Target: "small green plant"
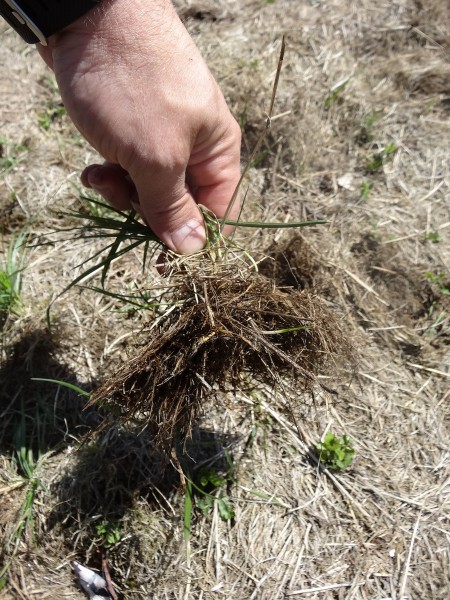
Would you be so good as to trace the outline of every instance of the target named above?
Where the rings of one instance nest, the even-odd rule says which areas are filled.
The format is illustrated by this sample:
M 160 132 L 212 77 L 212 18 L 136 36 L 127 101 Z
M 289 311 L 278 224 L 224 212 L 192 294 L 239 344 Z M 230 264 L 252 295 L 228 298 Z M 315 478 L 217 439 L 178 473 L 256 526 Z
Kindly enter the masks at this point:
M 21 275 L 25 257 L 24 248 L 24 244 L 26 237 L 26 233 L 21 233 L 15 238 L 11 238 L 6 252 L 6 256 L 2 264 L 0 264 L 0 323 L 4 322 L 6 318 L 9 314 L 19 315 L 22 304 L 20 298 L 21 286 Z
M 56 78 L 53 73 L 49 73 L 51 74 L 46 74 L 41 77 L 40 80 L 40 84 L 49 91 L 55 93 L 59 94 L 59 90 L 58 85 L 56 81 Z
M 264 160 L 268 155 L 269 154 L 268 150 L 262 150 L 255 156 L 253 161 L 252 162 L 251 167 L 253 168 L 257 168 Z
M 439 289 L 440 294 L 443 296 L 450 296 L 450 285 L 445 282 L 446 274 L 443 272 L 435 273 L 428 271 L 424 273 L 425 276 L 431 283 L 436 285 Z
M 376 172 L 382 168 L 388 158 L 394 154 L 399 148 L 393 143 L 389 143 L 377 153 L 373 155 L 371 159 L 367 162 L 366 167 L 366 171 L 370 173 Z
M 28 150 L 27 146 L 9 141 L 6 137 L 0 136 L 0 176 L 4 175 L 14 168 L 25 156 L 25 154 Z
M 54 104 L 50 102 L 47 106 L 46 110 L 38 115 L 38 125 L 46 131 L 48 131 L 51 125 L 62 117 L 66 114 L 66 110 L 63 104 L 61 103 Z
M 261 406 L 256 393 L 254 393 L 255 404 L 254 405 L 254 412 L 253 427 L 252 427 L 248 443 L 253 444 L 260 432 L 262 432 L 262 444 L 265 457 L 267 460 L 268 437 L 273 424 L 272 418 Z
M 4 321 L 5 317 L 10 313 L 17 314 L 19 306 L 19 296 L 15 288 L 14 281 L 6 271 L 0 270 L 0 320 Z
M 445 323 L 449 316 L 446 311 L 442 311 L 435 317 L 436 302 L 433 302 L 428 312 L 430 318 L 434 319 L 433 323 L 429 327 L 426 332 L 429 337 L 435 337 L 442 329 Z
M 327 468 L 331 470 L 338 471 L 343 470 L 352 464 L 355 452 L 349 438 L 345 435 L 339 438 L 333 433 L 329 431 L 326 434 L 324 439 L 316 445 L 316 450 L 320 452 L 319 456 L 320 462 Z
M 96 533 L 102 544 L 104 548 L 110 548 L 121 541 L 122 535 L 120 526 L 116 523 L 112 523 L 107 521 L 102 521 L 96 525 Z
M 206 516 L 208 516 L 216 504 L 220 516 L 223 521 L 229 521 L 235 518 L 235 514 L 231 500 L 226 491 L 227 486 L 235 482 L 233 464 L 230 457 L 227 456 L 228 462 L 228 470 L 224 476 L 219 475 L 217 472 L 210 468 L 202 468 L 195 478 L 195 481 L 186 476 L 185 504 L 184 505 L 184 539 L 189 544 L 193 510 L 194 505 Z
M 260 60 L 256 58 L 254 59 L 248 60 L 240 59 L 238 63 L 238 68 L 241 69 L 251 68 L 256 70 L 260 65 Z
M 331 88 L 329 95 L 325 98 L 324 104 L 326 108 L 330 108 L 334 104 L 340 99 L 341 99 L 341 95 L 346 88 L 350 80 L 350 78 L 345 79 L 345 80 L 338 83 Z
M 41 480 L 35 476 L 35 472 L 37 464 L 34 459 L 32 449 L 21 448 L 17 455 L 17 461 L 22 472 L 22 476 L 28 481 L 28 488 L 19 511 L 19 518 L 13 533 L 13 542 L 18 543 L 22 537 L 27 527 L 33 528 L 33 509 L 37 491 L 40 488 L 45 489 Z
M 209 515 L 216 502 L 220 517 L 225 521 L 233 520 L 235 514 L 231 501 L 226 492 L 226 488 L 227 484 L 233 481 L 232 475 L 228 474 L 224 477 L 220 476 L 211 469 L 203 469 L 200 473 L 197 484 L 195 488 L 199 496 L 196 500 L 196 506 L 205 516 Z
M 436 231 L 432 231 L 428 233 L 427 232 L 426 239 L 429 241 L 433 243 L 437 243 L 441 242 L 441 238 L 438 232 Z
M 363 145 L 372 142 L 374 138 L 373 131 L 373 127 L 379 117 L 376 111 L 370 113 L 366 116 L 360 129 L 355 138 L 355 140 L 359 145 Z
M 16 463 L 20 474 L 29 485 L 19 512 L 19 519 L 14 530 L 13 537 L 15 542 L 18 542 L 22 537 L 27 527 L 30 527 L 33 533 L 34 526 L 33 521 L 33 511 L 34 503 L 38 489 L 41 488 L 45 490 L 45 486 L 36 474 L 39 458 L 36 461 L 32 450 L 22 446 L 16 453 Z
M 362 181 L 360 185 L 360 199 L 364 201 L 366 201 L 368 198 L 373 187 L 373 183 L 369 181 Z

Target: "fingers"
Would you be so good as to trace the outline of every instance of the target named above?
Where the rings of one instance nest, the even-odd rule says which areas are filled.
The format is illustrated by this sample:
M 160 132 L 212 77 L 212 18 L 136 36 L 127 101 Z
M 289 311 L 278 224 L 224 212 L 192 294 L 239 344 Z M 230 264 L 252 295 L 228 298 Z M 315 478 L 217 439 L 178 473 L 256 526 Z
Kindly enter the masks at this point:
M 160 169 L 144 172 L 134 177 L 139 197 L 140 211 L 144 219 L 150 226 L 157 236 L 172 250 L 181 254 L 192 254 L 202 250 L 206 242 L 206 237 L 202 217 L 195 201 L 185 182 L 185 172 L 175 173 L 171 170 Z
M 119 210 L 128 210 L 136 207 L 132 205 L 139 202 L 136 188 L 128 174 L 124 169 L 119 166 L 106 161 L 103 165 L 91 165 L 85 168 L 81 175 L 81 180 L 84 186 L 93 189 L 109 202 L 111 205 Z
M 195 190 L 195 199 L 186 182 L 186 175 L 181 166 L 178 173 L 173 168 L 167 169 L 138 169 L 133 181 L 128 172 L 118 165 L 106 162 L 102 165 L 90 165 L 82 173 L 81 180 L 84 185 L 95 190 L 116 208 L 120 210 L 136 209 L 143 219 L 169 248 L 180 254 L 192 254 L 201 250 L 206 242 L 203 220 L 198 208 L 198 202 L 208 208 L 219 218 L 224 216 L 236 188 L 240 175 L 240 132 L 235 132 L 226 143 L 218 144 L 215 153 L 211 152 L 202 162 L 193 160 L 194 164 L 188 167 L 188 175 L 191 188 Z M 239 202 L 237 198 L 229 217 L 236 220 L 239 212 Z M 227 227 L 223 230 L 226 235 L 232 232 L 233 227 Z
M 206 238 L 203 223 L 198 207 L 185 183 L 183 173 L 178 176 L 170 172 L 160 171 L 159 176 L 155 170 L 137 176 L 137 187 L 133 182 L 128 173 L 118 165 L 106 162 L 102 165 L 91 165 L 85 168 L 81 176 L 81 181 L 85 186 L 93 189 L 119 210 L 135 209 L 161 240 L 165 244 L 172 250 L 181 254 L 192 254 L 199 251 L 205 246 Z
M 138 211 L 144 220 L 167 247 L 180 254 L 192 254 L 199 251 L 204 247 L 206 240 L 203 220 L 197 204 L 201 204 L 209 209 L 219 218 L 224 217 L 240 178 L 240 128 L 228 112 L 227 119 L 229 125 L 218 139 L 211 139 L 196 151 L 195 145 L 186 166 L 185 160 L 136 161 L 129 168 L 129 172 L 116 164 L 106 162 L 102 165 L 91 165 L 84 170 L 81 177 L 82 183 L 98 192 L 115 207 L 121 210 L 128 210 L 132 208 Z M 239 201 L 237 198 L 228 217 L 235 220 L 239 213 Z M 224 228 L 225 235 L 231 233 L 232 227 Z

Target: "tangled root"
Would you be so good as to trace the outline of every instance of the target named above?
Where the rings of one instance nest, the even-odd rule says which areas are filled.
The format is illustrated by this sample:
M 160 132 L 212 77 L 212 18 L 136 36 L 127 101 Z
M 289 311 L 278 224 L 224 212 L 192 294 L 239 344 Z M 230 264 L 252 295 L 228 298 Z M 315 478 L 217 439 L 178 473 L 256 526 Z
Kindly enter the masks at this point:
M 218 273 L 197 271 L 180 277 L 173 299 L 179 305 L 148 333 L 147 341 L 138 348 L 136 355 L 97 390 L 90 401 L 108 408 L 109 413 L 122 422 L 137 418 L 155 430 L 155 443 L 168 451 L 175 442 L 188 437 L 193 425 L 208 398 L 218 391 L 235 391 L 242 387 L 244 378 L 273 387 L 287 374 L 293 384 L 305 390 L 318 384 L 329 392 L 333 391 L 317 382 L 316 374 L 337 355 L 350 356 L 350 349 L 338 320 L 319 298 L 306 291 L 278 288 L 266 278 L 252 270 L 245 273 L 224 269 Z

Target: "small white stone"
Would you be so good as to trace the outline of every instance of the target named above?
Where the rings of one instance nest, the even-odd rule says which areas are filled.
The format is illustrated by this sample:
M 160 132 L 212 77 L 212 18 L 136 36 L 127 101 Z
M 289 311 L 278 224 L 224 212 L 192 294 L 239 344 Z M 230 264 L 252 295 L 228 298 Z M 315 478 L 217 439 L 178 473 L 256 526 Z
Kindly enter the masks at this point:
M 354 186 L 352 185 L 353 181 L 353 175 L 350 173 L 346 173 L 337 179 L 338 186 L 342 188 L 350 191 L 354 190 Z

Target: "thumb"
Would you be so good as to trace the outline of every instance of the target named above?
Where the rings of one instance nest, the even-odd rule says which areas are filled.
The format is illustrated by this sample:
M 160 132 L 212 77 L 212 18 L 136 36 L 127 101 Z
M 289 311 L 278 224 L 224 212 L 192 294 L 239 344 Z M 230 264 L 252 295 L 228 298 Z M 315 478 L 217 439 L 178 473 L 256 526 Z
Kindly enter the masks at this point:
M 162 177 L 156 176 L 155 171 L 142 177 L 133 177 L 136 187 L 139 200 L 139 211 L 144 219 L 158 237 L 172 250 L 181 254 L 193 254 L 203 249 L 206 242 L 206 237 L 203 220 L 198 207 L 192 195 L 185 182 L 185 174 L 177 176 L 172 173 L 167 173 Z

